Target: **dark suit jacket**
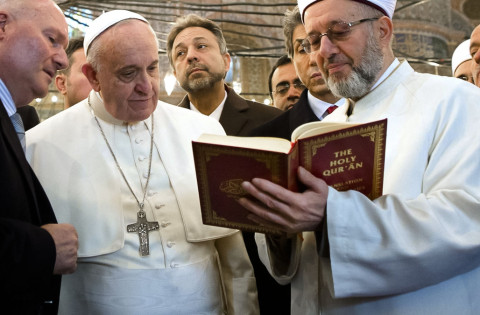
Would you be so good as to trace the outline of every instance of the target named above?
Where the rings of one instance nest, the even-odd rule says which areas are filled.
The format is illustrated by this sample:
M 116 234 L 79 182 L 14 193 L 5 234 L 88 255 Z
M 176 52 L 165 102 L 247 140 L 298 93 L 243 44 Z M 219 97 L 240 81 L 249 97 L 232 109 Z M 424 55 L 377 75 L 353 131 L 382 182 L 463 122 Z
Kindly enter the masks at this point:
M 37 112 L 35 108 L 34 107 L 29 105 L 26 105 L 21 107 L 17 108 L 17 111 L 20 115 L 22 119 L 24 126 L 26 132 L 28 130 L 40 123 L 39 117 Z
M 252 136 L 277 137 L 289 140 L 291 139 L 291 134 L 295 128 L 305 123 L 319 120 L 310 107 L 307 96 L 308 91 L 304 90 L 301 95 L 299 101 L 289 110 L 270 121 L 252 130 L 249 135 Z M 267 312 L 264 314 L 277 314 Z M 284 311 L 278 314 L 285 314 Z M 287 287 L 290 291 L 290 286 Z M 289 311 L 290 309 L 290 302 L 289 304 Z M 279 303 L 280 299 L 278 299 Z
M 250 134 L 250 136 L 278 137 L 290 140 L 292 132 L 299 126 L 306 123 L 320 120 L 315 115 L 308 102 L 308 91 L 306 88 L 302 93 L 299 100 L 291 109 L 283 113 L 283 114 L 253 130 Z
M 1 310 L 7 308 L 9 314 L 56 314 L 57 310 L 60 285 L 60 276 L 52 276 L 56 257 L 56 251 L 54 241 L 48 232 L 38 226 L 48 223 L 56 223 L 55 215 L 45 193 L 27 161 L 22 148 L 10 119 L 2 102 L 0 101 L 0 233 L 0 296 Z M 53 301 L 45 305 L 44 301 Z
M 223 110 L 219 121 L 225 130 L 227 135 L 240 136 L 246 136 L 255 128 L 277 117 L 284 112 L 276 108 L 244 99 L 238 95 L 230 88 L 226 86 L 227 96 Z M 279 315 L 290 314 L 290 285 L 283 286 L 277 283 L 270 275 L 268 271 L 259 258 L 256 244 L 254 238 L 254 233 L 246 232 L 242 232 L 248 254 L 254 269 L 256 280 L 261 314 L 274 314 Z M 178 106 L 186 108 L 190 108 L 190 101 L 187 94 Z
M 274 107 L 251 101 L 245 99 L 236 94 L 235 91 L 227 86 L 224 86 L 227 92 L 227 96 L 223 110 L 221 114 L 219 122 L 223 127 L 227 135 L 240 136 L 247 136 L 253 129 L 282 114 L 282 111 Z M 190 101 L 187 94 L 178 106 L 190 109 Z

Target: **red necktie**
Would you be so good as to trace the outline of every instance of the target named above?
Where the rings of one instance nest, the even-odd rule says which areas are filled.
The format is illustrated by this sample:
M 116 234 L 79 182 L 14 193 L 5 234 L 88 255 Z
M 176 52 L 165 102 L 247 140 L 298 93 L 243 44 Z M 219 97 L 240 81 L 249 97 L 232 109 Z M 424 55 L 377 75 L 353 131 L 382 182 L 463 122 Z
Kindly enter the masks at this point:
M 330 106 L 327 110 L 328 114 L 331 114 L 334 110 L 338 108 L 338 106 L 334 105 Z

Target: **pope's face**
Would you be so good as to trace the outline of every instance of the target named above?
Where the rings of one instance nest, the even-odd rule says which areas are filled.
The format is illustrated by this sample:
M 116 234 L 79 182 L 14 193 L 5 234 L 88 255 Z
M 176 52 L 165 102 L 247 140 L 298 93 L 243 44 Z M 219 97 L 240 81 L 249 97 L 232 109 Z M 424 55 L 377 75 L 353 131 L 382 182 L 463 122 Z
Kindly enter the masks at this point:
M 159 71 L 158 66 L 159 62 L 157 40 L 151 29 L 146 23 L 139 20 L 132 20 L 117 25 L 108 30 L 103 34 L 101 51 L 105 52 L 101 56 L 97 76 L 98 84 L 93 88 L 101 93 L 107 112 L 116 118 L 128 122 L 135 122 L 143 120 L 149 117 L 155 109 L 158 101 L 159 82 Z
M 228 53 L 222 54 L 215 35 L 207 29 L 200 27 L 189 27 L 180 32 L 176 37 L 173 44 L 172 58 L 174 67 L 174 73 L 178 81 L 184 90 L 190 93 L 207 89 L 224 79 L 225 75 L 229 69 L 230 63 L 230 56 Z

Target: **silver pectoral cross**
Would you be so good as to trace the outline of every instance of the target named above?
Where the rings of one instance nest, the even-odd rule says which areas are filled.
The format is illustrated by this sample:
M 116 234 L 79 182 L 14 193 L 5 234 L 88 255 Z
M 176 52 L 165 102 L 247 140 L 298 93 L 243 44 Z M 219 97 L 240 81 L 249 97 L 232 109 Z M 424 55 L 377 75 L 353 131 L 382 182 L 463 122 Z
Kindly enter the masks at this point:
M 132 224 L 127 225 L 127 232 L 135 232 L 138 234 L 140 243 L 139 252 L 140 256 L 149 256 L 149 237 L 148 232 L 159 229 L 159 224 L 155 221 L 150 221 L 152 222 L 147 221 L 145 212 L 141 208 L 137 215 L 137 222 Z

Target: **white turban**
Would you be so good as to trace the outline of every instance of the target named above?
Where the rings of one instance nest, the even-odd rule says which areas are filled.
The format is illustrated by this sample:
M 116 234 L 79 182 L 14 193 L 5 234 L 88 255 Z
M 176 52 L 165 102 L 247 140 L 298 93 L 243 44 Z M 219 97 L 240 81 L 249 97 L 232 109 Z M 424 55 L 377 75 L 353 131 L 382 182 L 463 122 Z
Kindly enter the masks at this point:
M 453 75 L 458 66 L 464 62 L 469 60 L 473 58 L 470 54 L 470 39 L 468 39 L 460 44 L 455 50 L 452 56 L 452 75 Z
M 358 2 L 363 3 L 372 7 L 380 11 L 385 15 L 392 19 L 396 4 L 396 0 L 351 0 Z M 304 14 L 306 9 L 311 5 L 322 0 L 298 0 L 298 4 L 303 24 L 304 22 Z
M 148 21 L 142 16 L 136 13 L 126 10 L 114 10 L 109 12 L 102 14 L 94 20 L 92 22 L 89 26 L 85 34 L 84 41 L 83 45 L 85 54 L 86 55 L 89 47 L 92 42 L 102 33 L 110 27 L 124 20 L 131 19 L 136 19 L 141 20 L 148 23 Z

